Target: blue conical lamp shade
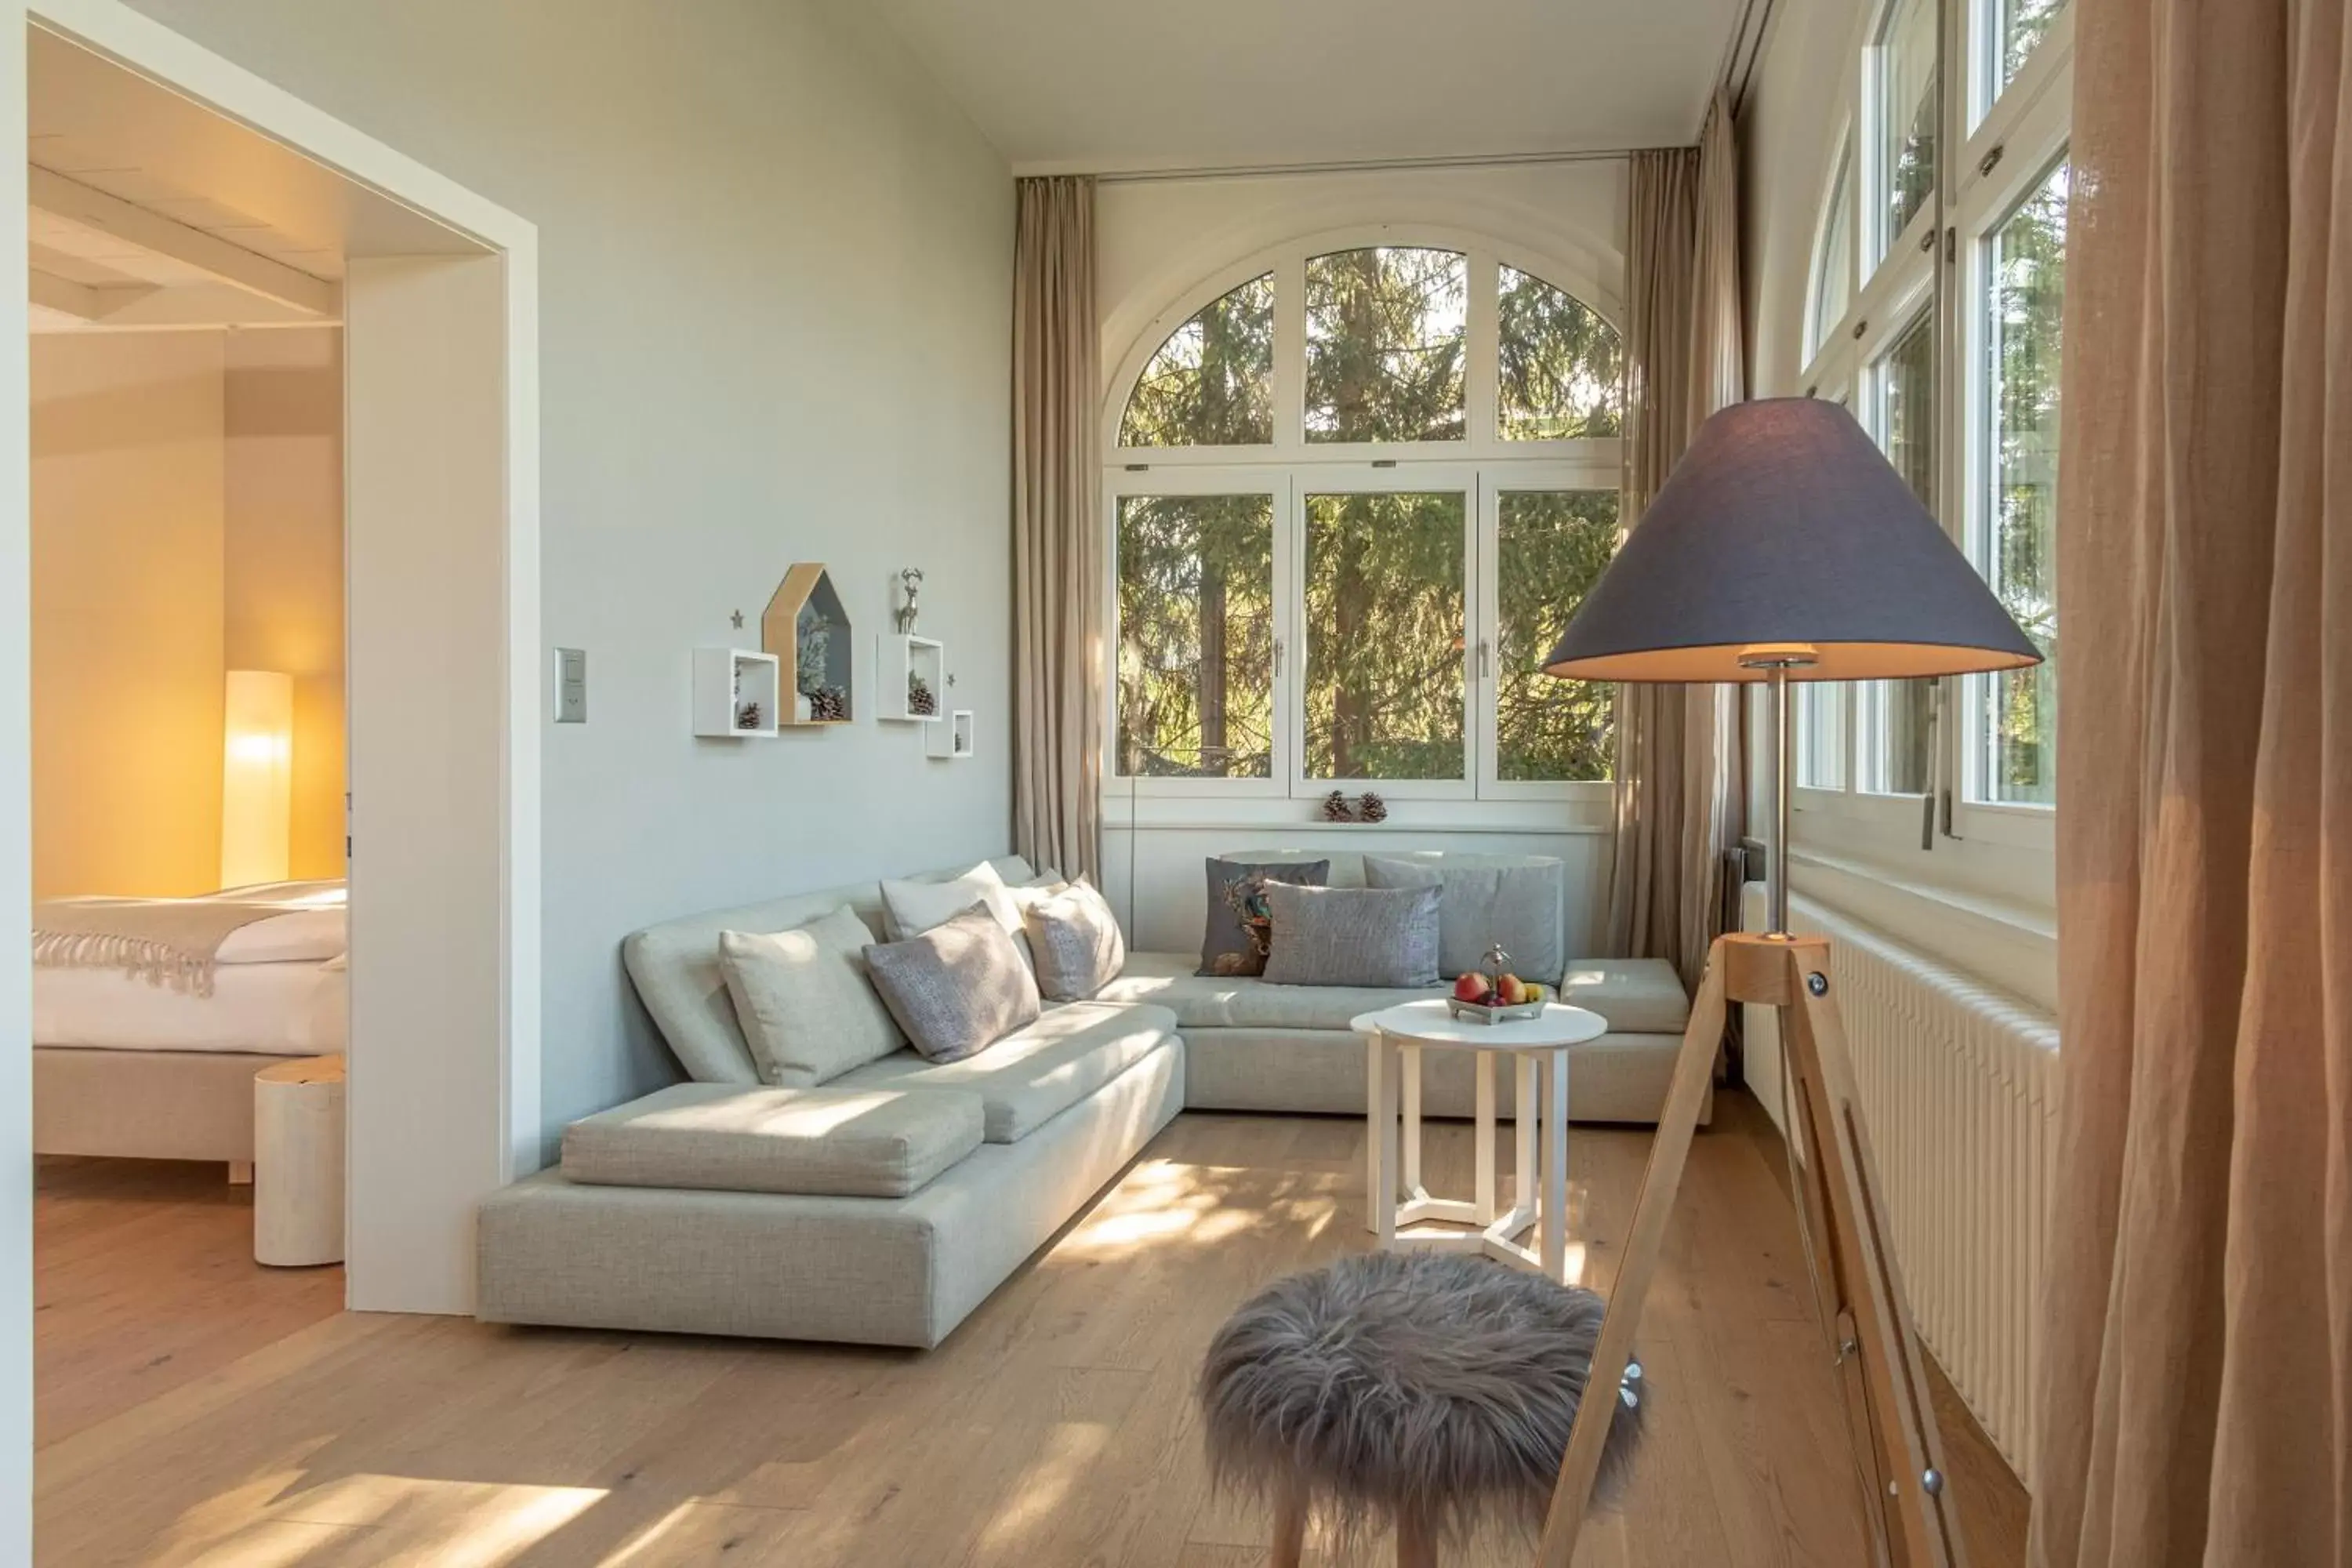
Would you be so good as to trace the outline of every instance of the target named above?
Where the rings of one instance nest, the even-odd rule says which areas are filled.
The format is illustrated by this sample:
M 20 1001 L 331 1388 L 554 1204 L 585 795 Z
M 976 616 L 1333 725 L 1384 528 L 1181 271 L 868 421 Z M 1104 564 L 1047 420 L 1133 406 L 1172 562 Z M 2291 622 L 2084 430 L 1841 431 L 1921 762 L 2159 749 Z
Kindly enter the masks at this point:
M 1553 676 L 1641 682 L 1745 681 L 1764 679 L 1778 649 L 1791 679 L 1827 680 L 1937 676 L 2032 666 L 2042 657 L 1977 573 L 1846 409 L 1814 398 L 1781 398 L 1734 405 L 1707 420 L 1606 572 L 1591 589 L 1542 668 Z

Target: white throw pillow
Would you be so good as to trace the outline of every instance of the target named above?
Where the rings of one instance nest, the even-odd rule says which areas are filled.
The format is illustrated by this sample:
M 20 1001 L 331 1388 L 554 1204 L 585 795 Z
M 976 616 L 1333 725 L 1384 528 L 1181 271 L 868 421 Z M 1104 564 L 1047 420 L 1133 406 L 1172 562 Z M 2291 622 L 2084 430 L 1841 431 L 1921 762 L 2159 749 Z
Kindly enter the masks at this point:
M 1026 904 L 1024 911 L 1040 992 L 1050 1001 L 1069 1002 L 1090 999 L 1122 971 L 1126 953 L 1123 936 L 1116 917 L 1101 893 L 1083 876 L 1074 884 L 1066 884 Z
M 984 861 L 951 880 L 884 879 L 880 885 L 887 941 L 906 941 L 950 920 L 976 902 L 982 902 L 1010 934 L 1022 931 L 1021 918 L 1009 889 L 992 865 Z
M 783 1087 L 813 1087 L 900 1049 L 906 1039 L 869 980 L 864 952 L 875 936 L 849 906 L 845 905 L 826 916 L 788 931 L 768 934 L 725 931 L 719 937 L 721 969 L 743 1034 L 764 1082 Z

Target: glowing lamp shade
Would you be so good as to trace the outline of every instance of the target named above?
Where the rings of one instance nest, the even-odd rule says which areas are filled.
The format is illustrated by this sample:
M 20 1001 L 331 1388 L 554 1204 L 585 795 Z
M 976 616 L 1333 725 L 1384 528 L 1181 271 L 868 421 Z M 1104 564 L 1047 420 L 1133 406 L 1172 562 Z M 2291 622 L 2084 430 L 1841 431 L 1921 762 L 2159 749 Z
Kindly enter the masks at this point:
M 226 673 L 220 881 L 224 889 L 288 879 L 289 867 L 293 693 L 290 675 L 273 671 L 231 670 Z

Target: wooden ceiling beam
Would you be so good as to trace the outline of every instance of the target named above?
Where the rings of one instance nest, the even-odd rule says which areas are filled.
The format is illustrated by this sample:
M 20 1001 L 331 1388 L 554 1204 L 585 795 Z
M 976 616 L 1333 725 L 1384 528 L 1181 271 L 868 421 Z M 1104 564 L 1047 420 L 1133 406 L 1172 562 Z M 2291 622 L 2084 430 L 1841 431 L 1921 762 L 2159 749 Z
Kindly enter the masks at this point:
M 239 289 L 315 318 L 332 320 L 340 315 L 340 291 L 337 285 L 57 173 L 36 165 L 28 167 L 28 201 L 32 207 L 192 266 Z

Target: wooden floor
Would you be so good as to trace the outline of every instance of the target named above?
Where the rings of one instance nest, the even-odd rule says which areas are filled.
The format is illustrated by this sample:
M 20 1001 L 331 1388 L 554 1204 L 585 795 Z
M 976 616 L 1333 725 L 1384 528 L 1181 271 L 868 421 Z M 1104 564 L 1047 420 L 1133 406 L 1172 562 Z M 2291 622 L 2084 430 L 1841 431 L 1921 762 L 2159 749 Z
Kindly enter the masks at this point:
M 37 1443 L 44 1447 L 209 1373 L 340 1311 L 345 1296 L 341 1267 L 267 1269 L 252 1260 L 252 1186 L 228 1184 L 223 1163 L 44 1157 L 36 1162 L 36 1284 Z
M 772 1563 L 799 1567 L 1244 1568 L 1263 1563 L 1264 1522 L 1252 1506 L 1211 1495 L 1201 1461 L 1191 1383 L 1205 1342 L 1230 1310 L 1277 1275 L 1364 1247 L 1361 1124 L 1349 1120 L 1187 1114 L 1054 1245 L 931 1354 L 482 1326 L 460 1321 L 336 1313 L 117 1412 L 121 1375 L 87 1345 L 133 1327 L 41 1341 L 43 1445 L 37 1460 L 37 1560 L 45 1564 L 435 1565 Z M 1727 1095 L 1715 1131 L 1700 1138 L 1641 1340 L 1654 1417 L 1627 1505 L 1590 1530 L 1580 1565 L 1857 1564 L 1865 1561 L 1840 1414 L 1769 1128 L 1750 1101 Z M 1577 1129 L 1572 1140 L 1573 1214 L 1588 1281 L 1606 1289 L 1648 1143 L 1644 1132 Z M 2020 1562 L 2023 1499 L 1981 1436 L 1946 1417 L 1951 1464 L 1977 1568 Z M 43 1300 L 73 1301 L 89 1274 L 130 1283 L 147 1268 L 147 1248 L 129 1238 L 110 1255 L 51 1247 L 43 1255 Z M 1431 1184 L 1467 1184 L 1467 1127 L 1431 1128 Z M 1448 1563 L 1527 1563 L 1529 1553 L 1480 1549 Z

